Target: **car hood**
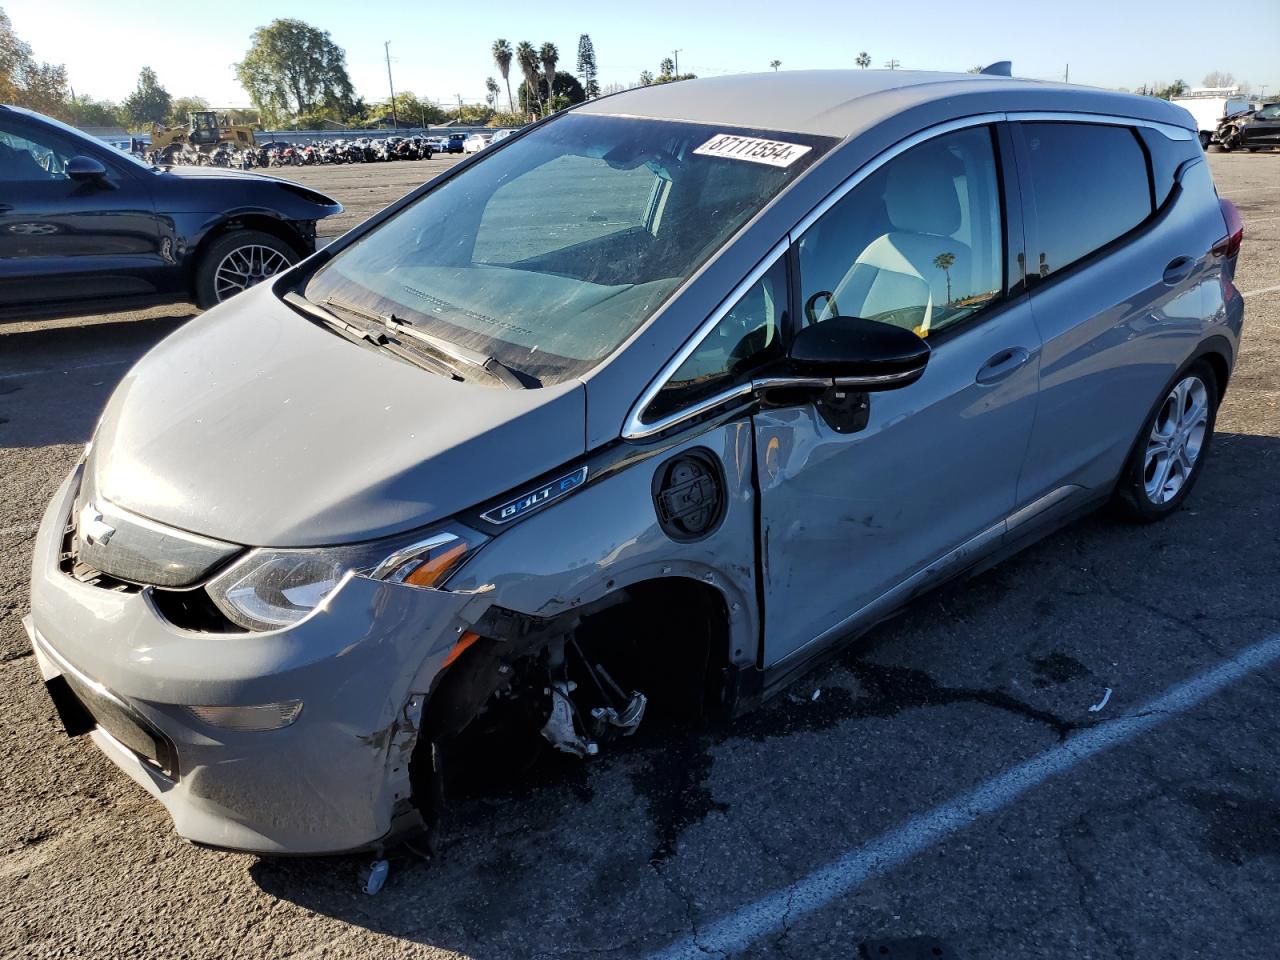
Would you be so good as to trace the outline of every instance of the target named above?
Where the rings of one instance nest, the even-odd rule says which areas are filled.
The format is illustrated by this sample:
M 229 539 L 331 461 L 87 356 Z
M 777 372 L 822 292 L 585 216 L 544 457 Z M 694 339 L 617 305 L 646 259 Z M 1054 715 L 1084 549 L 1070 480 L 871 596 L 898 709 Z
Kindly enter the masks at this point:
M 108 501 L 150 519 L 213 538 L 254 546 L 311 546 L 369 539 L 424 526 L 516 488 L 584 453 L 585 389 L 578 380 L 540 389 L 514 390 L 454 381 L 352 343 L 290 309 L 265 283 L 202 315 L 160 343 L 129 371 L 107 404 L 94 439 L 88 466 L 94 489 Z

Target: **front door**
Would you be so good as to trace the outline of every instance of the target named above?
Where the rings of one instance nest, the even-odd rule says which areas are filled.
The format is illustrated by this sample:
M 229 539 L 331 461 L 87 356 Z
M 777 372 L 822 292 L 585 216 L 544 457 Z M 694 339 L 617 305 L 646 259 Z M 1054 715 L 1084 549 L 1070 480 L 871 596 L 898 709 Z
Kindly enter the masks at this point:
M 72 136 L 10 113 L 0 116 L 0 307 L 152 293 L 157 272 L 171 265 L 161 254 L 159 233 L 144 170 L 137 174 L 124 168 L 125 158 L 114 163 L 105 150 L 92 156 L 107 165 L 107 177 L 101 182 L 79 182 L 68 177 L 65 167 L 72 157 L 86 153 L 85 147 Z
M 1014 499 L 1036 407 L 1040 342 L 1025 296 L 1010 296 L 1006 270 L 1009 246 L 1021 250 L 1020 226 L 1009 243 L 1004 196 L 1010 183 L 1000 176 L 994 127 L 977 126 L 931 139 L 887 161 L 857 185 L 799 238 L 795 245 L 801 323 L 820 323 L 833 316 L 859 316 L 909 327 L 934 346 L 929 365 L 920 381 L 899 390 L 866 395 L 865 422 L 830 414 L 831 401 L 765 409 L 754 416 L 760 515 L 764 616 L 764 667 L 799 662 L 807 651 L 886 612 L 888 607 L 998 545 Z

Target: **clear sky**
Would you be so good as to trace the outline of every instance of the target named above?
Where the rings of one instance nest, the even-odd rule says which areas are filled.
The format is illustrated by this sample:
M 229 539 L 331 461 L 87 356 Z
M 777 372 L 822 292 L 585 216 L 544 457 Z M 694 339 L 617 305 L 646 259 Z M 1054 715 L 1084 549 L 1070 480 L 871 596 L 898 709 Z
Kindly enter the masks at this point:
M 119 101 L 134 88 L 139 67 L 151 65 L 170 94 L 202 96 L 214 106 L 248 106 L 231 66 L 245 55 L 253 29 L 277 17 L 296 17 L 325 30 L 346 50 L 349 73 L 359 94 L 372 101 L 388 95 L 383 42 L 390 39 L 395 87 L 438 101 L 482 100 L 486 76 L 499 77 L 488 52 L 494 38 L 558 44 L 562 68 L 573 72 L 580 33 L 591 34 L 603 84 L 633 81 L 679 47 L 679 68 L 702 76 L 766 70 L 772 59 L 782 60 L 782 69 L 851 67 L 858 51 L 868 50 L 876 67 L 895 57 L 903 68 L 957 70 L 1010 58 L 1017 76 L 1060 80 L 1068 63 L 1072 82 L 1114 87 L 1169 82 L 1180 77 L 1195 87 L 1210 70 L 1227 71 L 1271 93 L 1280 93 L 1280 0 L 1240 0 L 1216 7 L 1199 0 L 1091 0 L 999 2 L 992 0 L 687 0 L 591 0 L 475 0 L 454 3 L 369 0 L 214 0 L 0 0 L 19 36 L 31 44 L 38 59 L 65 63 L 76 93 Z

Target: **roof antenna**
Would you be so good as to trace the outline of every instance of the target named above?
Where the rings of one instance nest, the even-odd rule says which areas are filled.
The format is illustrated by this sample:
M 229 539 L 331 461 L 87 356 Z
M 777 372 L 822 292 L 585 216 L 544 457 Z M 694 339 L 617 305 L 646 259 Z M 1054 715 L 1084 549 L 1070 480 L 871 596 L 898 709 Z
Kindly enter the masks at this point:
M 1012 62 L 1009 60 L 1003 60 L 992 63 L 981 70 L 979 74 L 997 76 L 1012 77 Z

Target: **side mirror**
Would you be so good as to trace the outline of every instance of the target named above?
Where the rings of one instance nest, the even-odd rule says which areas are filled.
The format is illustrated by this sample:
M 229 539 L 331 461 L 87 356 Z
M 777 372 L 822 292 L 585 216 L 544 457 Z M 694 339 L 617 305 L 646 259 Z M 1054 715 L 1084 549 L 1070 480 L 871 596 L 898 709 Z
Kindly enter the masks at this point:
M 78 155 L 69 159 L 64 170 L 69 178 L 80 183 L 97 182 L 106 183 L 107 169 L 101 162 L 89 156 Z
M 795 335 L 789 355 L 790 370 L 796 377 L 830 380 L 834 386 L 859 391 L 882 391 L 906 386 L 921 378 L 929 359 L 930 347 L 924 340 L 908 329 L 877 321 L 854 317 L 837 316 L 804 327 Z

